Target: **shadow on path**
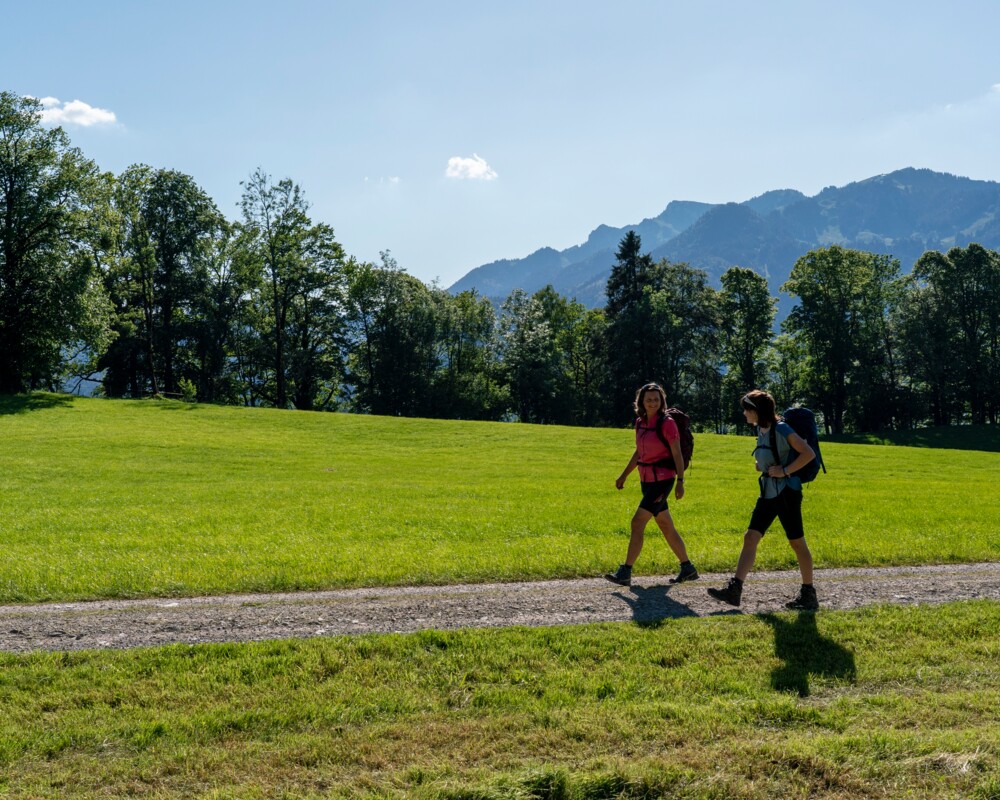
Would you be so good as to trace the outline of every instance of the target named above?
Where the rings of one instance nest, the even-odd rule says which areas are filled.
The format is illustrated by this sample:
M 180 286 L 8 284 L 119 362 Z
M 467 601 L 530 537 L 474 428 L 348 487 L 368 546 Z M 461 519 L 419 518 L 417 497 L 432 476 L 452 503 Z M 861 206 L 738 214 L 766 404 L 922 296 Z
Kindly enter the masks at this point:
M 690 607 L 669 597 L 670 589 L 674 587 L 668 584 L 645 587 L 639 586 L 630 587 L 631 596 L 621 591 L 617 591 L 613 594 L 624 600 L 632 609 L 634 621 L 642 626 L 655 627 L 660 625 L 664 620 L 677 618 L 699 616 Z
M 772 672 L 771 681 L 774 689 L 783 692 L 794 691 L 802 698 L 810 695 L 809 679 L 811 675 L 835 678 L 853 682 L 856 678 L 856 668 L 854 654 L 843 646 L 818 632 L 815 612 L 801 612 L 790 622 L 784 617 L 773 614 L 762 614 L 758 617 L 773 628 L 775 639 L 775 655 L 784 662 Z

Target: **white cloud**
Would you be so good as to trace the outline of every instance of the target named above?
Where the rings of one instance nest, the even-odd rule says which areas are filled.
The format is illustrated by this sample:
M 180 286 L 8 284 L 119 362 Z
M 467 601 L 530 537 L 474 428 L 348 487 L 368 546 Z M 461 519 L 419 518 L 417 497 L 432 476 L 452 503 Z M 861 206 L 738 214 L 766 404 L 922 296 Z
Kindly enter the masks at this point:
M 94 107 L 80 100 L 75 100 L 63 103 L 58 98 L 50 97 L 40 98 L 42 109 L 40 116 L 42 123 L 53 125 L 75 125 L 83 127 L 89 127 L 97 125 L 111 125 L 117 122 L 116 114 L 106 109 Z
M 483 159 L 474 153 L 471 158 L 456 156 L 449 159 L 445 175 L 450 178 L 477 180 L 495 180 L 498 176 L 496 171 Z

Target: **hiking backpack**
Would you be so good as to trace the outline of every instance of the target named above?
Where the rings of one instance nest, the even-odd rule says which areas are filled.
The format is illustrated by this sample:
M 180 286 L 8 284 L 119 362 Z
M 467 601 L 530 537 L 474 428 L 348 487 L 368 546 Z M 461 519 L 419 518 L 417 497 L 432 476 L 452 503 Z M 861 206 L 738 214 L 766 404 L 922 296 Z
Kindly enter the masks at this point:
M 814 412 L 804 407 L 790 407 L 783 412 L 782 419 L 812 448 L 816 458 L 794 474 L 804 483 L 811 482 L 816 478 L 821 468 L 825 474 L 826 468 L 822 458 L 818 437 L 818 430 Z M 775 426 L 772 426 L 772 437 L 776 436 L 774 432 Z
M 662 430 L 663 423 L 666 417 L 673 419 L 678 428 L 679 436 L 679 443 L 685 469 L 689 467 L 693 453 L 694 445 L 694 440 L 689 417 L 686 413 L 677 408 L 668 408 L 665 414 L 657 424 L 656 429 L 657 435 L 668 451 L 672 453 L 669 442 Z M 671 455 L 661 463 L 664 467 L 677 470 Z M 643 420 L 642 416 L 635 419 L 635 427 L 638 428 Z

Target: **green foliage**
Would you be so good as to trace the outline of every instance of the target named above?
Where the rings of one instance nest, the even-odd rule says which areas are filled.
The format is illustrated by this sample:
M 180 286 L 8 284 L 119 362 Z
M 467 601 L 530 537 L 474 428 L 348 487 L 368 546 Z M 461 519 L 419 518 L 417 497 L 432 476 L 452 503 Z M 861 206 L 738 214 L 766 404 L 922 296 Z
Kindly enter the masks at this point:
M 244 340 L 243 368 L 253 384 L 252 404 L 261 403 L 281 408 L 313 409 L 330 407 L 343 373 L 344 322 L 343 307 L 346 301 L 345 253 L 327 224 L 314 224 L 307 214 L 308 206 L 300 186 L 287 178 L 276 183 L 259 168 L 245 182 L 241 205 L 243 216 L 240 241 L 246 261 L 253 271 L 255 288 L 251 332 Z
M 69 361 L 88 361 L 87 352 L 107 346 L 110 339 L 108 305 L 94 269 L 93 251 L 100 247 L 98 228 L 92 224 L 103 186 L 96 165 L 71 146 L 62 128 L 44 129 L 40 121 L 41 104 L 36 100 L 5 91 L 0 92 L 0 392 L 14 392 L 37 388 L 57 388 Z
M 438 333 L 441 321 L 440 308 L 434 295 L 423 283 L 402 271 L 388 253 L 382 253 L 382 267 L 353 262 L 348 265 L 347 302 L 353 349 L 349 364 L 351 383 L 356 386 L 351 405 L 355 410 L 379 414 L 411 416 L 434 416 L 434 384 L 439 366 Z
M 510 389 L 513 410 L 520 421 L 535 423 L 562 421 L 564 409 L 560 407 L 560 388 L 561 370 L 552 325 L 547 317 L 543 296 L 530 297 L 522 290 L 515 290 L 503 304 L 499 321 L 500 355 L 507 384 Z
M 227 329 L 210 323 L 222 310 L 209 299 L 217 285 L 212 267 L 217 263 L 226 225 L 215 205 L 191 177 L 172 170 L 155 170 L 143 164 L 130 167 L 115 181 L 105 221 L 109 246 L 104 255 L 105 285 L 115 307 L 116 340 L 101 356 L 96 367 L 104 372 L 102 382 L 105 395 L 139 397 L 151 394 L 181 395 L 183 381 L 203 388 L 204 399 L 214 399 L 223 366 Z
M 509 393 L 499 374 L 496 333 L 497 319 L 493 304 L 473 291 L 463 292 L 453 296 L 443 290 L 435 290 L 434 297 L 439 316 L 438 366 L 434 384 L 434 402 L 433 409 L 435 416 L 460 419 L 499 419 L 509 406 Z
M 777 301 L 770 294 L 766 279 L 751 269 L 733 267 L 722 274 L 720 300 L 721 328 L 724 334 L 720 339 L 723 362 L 726 368 L 722 394 L 723 419 L 728 423 L 745 427 L 745 422 L 737 400 L 749 390 L 767 384 L 767 370 L 764 359 L 771 341 Z M 778 395 L 794 397 L 794 393 Z
M 605 288 L 606 308 L 589 310 L 548 286 L 531 296 L 517 289 L 501 305 L 469 292 L 456 296 L 407 275 L 386 251 L 379 266 L 348 258 L 328 224 L 313 222 L 302 188 L 290 178 L 276 182 L 260 167 L 242 183 L 241 221 L 229 223 L 193 178 L 177 171 L 135 164 L 118 176 L 103 175 L 71 145 L 64 131 L 41 126 L 39 102 L 4 91 L 0 96 L 0 393 L 98 383 L 98 392 L 111 397 L 193 396 L 201 402 L 399 415 L 597 426 L 626 423 L 636 387 L 652 379 L 664 384 L 670 402 L 688 410 L 697 429 L 721 431 L 743 427 L 734 400 L 752 387 L 769 388 L 784 405 L 802 401 L 818 410 L 829 433 L 872 432 L 957 422 L 998 423 L 1000 415 L 1000 254 L 974 244 L 942 253 L 926 252 L 905 281 L 895 258 L 836 246 L 813 250 L 798 260 L 783 288 L 798 302 L 784 323 L 784 337 L 771 338 L 775 304 L 762 275 L 734 266 L 723 275 L 721 291 L 708 285 L 706 273 L 682 263 L 653 262 L 634 229 L 621 238 Z M 734 205 L 721 207 L 722 213 L 754 213 Z
M 927 387 L 934 423 L 941 424 L 961 420 L 967 411 L 973 423 L 996 422 L 1000 413 L 1000 283 L 1000 254 L 972 243 L 967 249 L 954 248 L 946 254 L 927 252 L 915 265 L 910 286 L 910 298 L 901 317 L 907 335 L 903 338 L 905 354 L 912 377 Z
M 638 303 L 649 280 L 648 275 L 652 269 L 653 263 L 650 255 L 641 253 L 641 237 L 633 231 L 629 231 L 622 239 L 616 252 L 616 260 L 611 270 L 606 287 L 606 309 L 609 319 L 613 322 L 624 312 L 633 307 Z
M 784 398 L 786 403 L 801 400 L 822 410 L 828 432 L 843 433 L 847 419 L 856 416 L 860 429 L 875 429 L 892 424 L 898 413 L 898 403 L 895 396 L 898 379 L 894 367 L 894 342 L 887 323 L 899 296 L 899 262 L 890 257 L 832 246 L 812 251 L 797 261 L 783 289 L 800 301 L 783 323 L 783 329 L 800 339 L 806 356 L 802 369 L 806 397 Z
M 684 264 L 673 264 L 665 260 L 654 264 L 648 254 L 640 255 L 641 239 L 631 230 L 621 242 L 607 287 L 607 348 L 611 381 L 611 422 L 622 422 L 630 416 L 632 395 L 639 386 L 650 381 L 660 382 L 666 390 L 669 403 L 683 406 L 696 419 L 717 421 L 721 376 L 719 370 L 718 342 L 720 322 L 717 293 L 707 285 L 707 273 Z

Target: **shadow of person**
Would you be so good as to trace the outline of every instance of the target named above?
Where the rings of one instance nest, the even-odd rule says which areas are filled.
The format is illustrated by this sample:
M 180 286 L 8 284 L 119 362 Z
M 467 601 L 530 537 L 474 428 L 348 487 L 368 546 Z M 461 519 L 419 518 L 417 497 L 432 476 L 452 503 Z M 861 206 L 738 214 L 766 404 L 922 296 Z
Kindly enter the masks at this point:
M 645 587 L 634 585 L 630 587 L 631 596 L 620 591 L 612 593 L 631 605 L 634 621 L 641 626 L 654 627 L 661 625 L 664 620 L 698 615 L 688 606 L 669 597 L 669 592 L 673 585 L 660 585 Z
M 854 654 L 847 648 L 818 632 L 815 612 L 800 612 L 793 621 L 774 614 L 760 614 L 759 618 L 770 625 L 774 631 L 775 641 L 775 655 L 784 663 L 772 671 L 771 680 L 774 689 L 781 692 L 795 691 L 802 698 L 810 695 L 809 679 L 811 675 L 835 678 L 853 682 L 856 678 L 856 668 Z

